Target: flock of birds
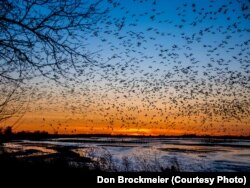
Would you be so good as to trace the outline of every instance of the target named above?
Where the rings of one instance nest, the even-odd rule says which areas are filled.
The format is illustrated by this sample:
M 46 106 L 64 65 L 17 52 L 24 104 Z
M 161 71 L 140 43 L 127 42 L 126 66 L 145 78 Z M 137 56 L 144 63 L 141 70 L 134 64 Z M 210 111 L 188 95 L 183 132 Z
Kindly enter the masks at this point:
M 133 129 L 138 131 L 146 129 L 151 130 L 155 129 L 164 131 L 179 130 L 186 132 L 200 133 L 229 134 L 233 133 L 246 135 L 250 135 L 250 53 L 249 49 L 250 39 L 250 0 L 241 0 L 217 1 L 213 0 L 203 1 L 173 1 L 139 0 L 123 1 L 109 0 L 102 6 L 110 6 L 109 12 L 96 26 L 95 30 L 85 37 L 87 45 L 85 50 L 93 52 L 91 56 L 97 63 L 86 66 L 79 72 L 74 73 L 77 79 L 69 81 L 70 88 L 63 88 L 52 81 L 44 81 L 43 85 L 39 84 L 39 89 L 35 90 L 33 100 L 40 99 L 35 104 L 30 106 L 30 112 L 39 113 L 42 120 L 42 126 L 49 126 L 56 132 L 67 132 L 78 133 L 80 126 L 85 130 L 96 132 L 108 131 L 112 133 L 120 129 L 126 130 Z M 47 118 L 46 112 L 64 114 L 64 118 Z M 77 129 L 72 125 L 77 125 Z

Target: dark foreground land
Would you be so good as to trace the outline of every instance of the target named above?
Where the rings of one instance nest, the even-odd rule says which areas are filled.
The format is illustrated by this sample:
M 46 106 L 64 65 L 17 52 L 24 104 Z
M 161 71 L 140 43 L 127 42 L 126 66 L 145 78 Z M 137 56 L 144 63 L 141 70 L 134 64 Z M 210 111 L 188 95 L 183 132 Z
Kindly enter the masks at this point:
M 20 169 L 43 169 L 74 170 L 84 172 L 117 171 L 113 169 L 112 158 L 108 153 L 101 153 L 107 155 L 94 160 L 93 157 L 83 156 L 73 150 L 80 148 L 76 145 L 66 145 L 69 143 L 81 143 L 81 147 L 85 148 L 85 144 L 93 144 L 98 143 L 98 146 L 103 147 L 111 146 L 112 147 L 122 148 L 123 146 L 129 148 L 134 147 L 134 144 L 138 144 L 143 147 L 152 147 L 147 144 L 145 145 L 142 144 L 154 142 L 159 145 L 159 141 L 167 140 L 166 144 L 169 145 L 174 144 L 174 147 L 178 145 L 182 147 L 166 148 L 159 148 L 160 151 L 189 153 L 192 152 L 198 152 L 202 153 L 207 152 L 213 152 L 221 148 L 211 149 L 212 147 L 221 146 L 229 148 L 233 146 L 237 146 L 237 148 L 243 148 L 248 149 L 249 145 L 242 144 L 239 140 L 244 140 L 249 142 L 250 137 L 236 137 L 228 136 L 220 137 L 185 135 L 178 137 L 155 136 L 139 137 L 127 136 L 121 135 L 117 136 L 107 135 L 67 135 L 49 134 L 46 132 L 25 132 L 13 133 L 11 128 L 9 126 L 4 130 L 0 131 L 0 165 L 1 169 L 5 169 L 8 171 L 14 171 Z M 167 172 L 173 172 L 180 171 L 178 165 L 174 164 L 166 168 L 160 168 L 160 171 Z M 5 147 L 6 143 L 14 144 L 11 148 Z M 52 151 L 40 151 L 41 147 Z M 203 142 L 190 142 L 193 140 L 200 140 Z M 36 141 L 26 143 L 24 140 Z M 52 143 L 48 143 L 48 141 L 58 142 L 56 144 Z M 204 146 L 199 151 L 199 149 L 200 145 Z M 15 143 L 22 143 L 18 145 L 15 146 Z M 237 144 L 234 144 L 235 140 L 237 140 Z M 222 143 L 226 140 L 226 144 Z M 210 149 L 206 149 L 207 145 Z M 180 142 L 180 139 L 185 140 Z M 16 147 L 20 147 L 22 148 L 14 148 Z M 122 153 L 123 150 L 119 151 Z
M 93 164 L 96 162 L 89 158 L 81 157 L 67 149 L 58 147 L 57 149 L 58 153 L 49 155 L 26 158 L 18 158 L 14 155 L 0 150 L 0 162 L 1 172 L 0 185 L 8 185 L 8 187 L 16 186 L 21 187 L 49 187 L 53 186 L 60 187 L 58 186 L 67 187 L 86 187 L 92 184 L 97 184 L 97 176 L 102 176 L 108 178 L 117 178 L 119 176 L 138 178 L 140 176 L 144 178 L 150 178 L 178 176 L 183 177 L 200 177 L 205 178 L 210 177 L 225 176 L 229 178 L 240 177 L 246 176 L 248 181 L 250 177 L 250 172 L 238 173 L 197 173 L 179 172 L 174 166 L 169 169 L 165 169 L 161 172 L 132 172 L 115 172 L 111 173 L 102 171 L 97 164 L 93 170 L 89 164 Z M 173 186 L 170 184 L 161 184 L 161 186 L 168 187 L 186 187 L 186 184 L 181 185 L 181 184 Z M 207 185 L 202 185 L 202 187 L 217 187 L 217 185 L 213 186 Z M 192 184 L 192 187 L 200 187 L 200 184 Z M 73 165 L 70 161 L 77 162 L 78 165 Z M 108 186 L 113 186 L 117 187 L 117 184 L 108 184 Z M 248 187 L 241 185 L 237 185 L 237 187 Z M 28 153 L 23 153 L 24 155 L 28 155 Z M 33 151 L 29 151 L 31 155 Z M 107 165 L 106 163 L 101 165 Z
M 41 156 L 32 156 L 33 151 L 31 150 L 25 153 L 7 153 L 0 149 L 0 166 L 1 172 L 0 181 L 0 187 L 2 187 L 1 185 L 5 185 L 9 187 L 15 186 L 22 187 L 22 186 L 27 187 L 49 187 L 53 186 L 74 187 L 85 187 L 89 184 L 96 183 L 97 176 L 104 173 L 98 167 L 90 169 L 89 164 L 94 162 L 89 158 L 79 156 L 73 152 L 70 151 L 69 148 L 59 148 L 55 148 L 58 152 L 54 154 L 47 155 Z M 30 155 L 31 153 L 31 157 L 22 157 L 18 158 L 17 155 L 22 156 L 26 156 Z
M 125 151 L 121 148 L 127 144 L 131 147 L 134 144 L 138 144 L 143 148 L 145 144 L 146 148 L 150 145 L 143 143 L 135 143 L 134 140 L 146 140 L 151 141 L 156 138 L 156 140 L 165 140 L 162 138 L 172 138 L 170 137 L 145 137 L 137 139 L 130 139 L 125 136 L 95 135 L 51 135 L 45 132 L 28 133 L 24 132 L 15 134 L 10 130 L 5 130 L 5 132 L 0 135 L 0 164 L 1 174 L 0 178 L 1 182 L 6 182 L 10 184 L 22 183 L 24 185 L 28 182 L 37 182 L 32 186 L 37 187 L 34 185 L 48 186 L 49 182 L 53 182 L 55 186 L 67 184 L 69 187 L 82 186 L 89 182 L 96 182 L 97 175 L 113 176 L 111 172 L 117 173 L 117 171 L 112 160 L 112 156 L 107 153 L 103 153 L 106 155 L 94 159 L 90 157 L 80 155 L 80 154 L 74 151 L 78 146 L 69 146 L 65 147 L 65 144 L 76 142 L 84 147 L 84 144 L 95 144 L 95 143 L 99 137 L 98 144 L 101 146 L 107 146 L 121 149 L 120 154 Z M 202 143 L 203 147 L 213 148 L 213 150 L 199 150 L 198 152 L 191 148 L 199 147 L 200 143 L 195 142 L 184 147 L 183 149 L 183 143 L 178 147 L 177 139 L 169 139 L 174 141 L 176 148 L 162 148 L 161 151 L 165 151 L 168 156 L 168 152 L 172 153 L 188 155 L 200 155 L 202 159 L 207 152 L 216 152 L 216 147 L 222 146 L 229 149 L 233 146 L 230 142 L 230 139 L 239 139 L 237 140 L 243 139 L 248 141 L 250 137 L 213 137 L 205 136 L 201 139 L 206 141 Z M 158 168 L 159 175 L 164 176 L 182 171 L 179 167 L 178 161 L 174 161 L 174 163 L 167 167 L 162 167 Z M 141 171 L 136 173 L 131 174 L 129 167 L 129 162 L 124 157 L 123 166 L 126 173 L 125 174 L 129 176 L 137 176 L 141 175 L 152 176 L 157 176 L 156 172 L 153 174 L 145 171 Z M 15 144 L 21 142 L 23 147 L 28 147 L 28 149 L 23 150 L 12 146 L 11 150 L 4 146 L 7 144 Z M 178 138 L 184 138 L 188 141 L 201 138 L 193 135 L 185 135 Z M 60 142 L 62 145 L 45 143 L 49 140 L 50 142 L 62 137 L 67 139 L 61 139 Z M 249 145 L 237 145 L 237 151 L 244 149 L 249 152 Z M 52 150 L 54 152 L 42 152 L 36 147 Z M 22 140 L 32 140 L 37 142 L 26 143 Z M 220 144 L 224 139 L 227 140 L 227 145 Z M 140 164 L 146 167 L 143 169 L 147 169 L 148 163 L 142 163 Z M 100 138 L 111 137 L 107 140 Z M 239 171 L 244 172 L 244 170 L 237 169 Z M 121 143 L 116 142 L 121 139 Z M 204 172 L 202 176 L 206 176 Z M 93 139 L 86 139 L 91 137 Z M 151 169 L 155 167 L 150 166 Z M 244 169 L 250 169 L 248 167 Z M 196 154 L 192 152 L 197 152 Z
M 147 178 L 155 178 L 159 177 L 163 178 L 175 176 L 179 176 L 185 178 L 194 178 L 198 177 L 202 178 L 206 178 L 210 177 L 215 178 L 218 176 L 224 176 L 228 178 L 241 177 L 245 176 L 249 180 L 250 176 L 250 172 L 240 173 L 187 173 L 177 172 L 176 169 L 169 169 L 159 173 L 145 172 L 124 173 L 119 172 L 111 173 L 104 172 L 98 169 L 90 169 L 87 164 L 92 161 L 91 159 L 85 158 L 81 158 L 65 150 L 61 150 L 60 153 L 53 156 L 39 157 L 33 157 L 29 160 L 18 159 L 11 155 L 2 153 L 0 156 L 1 177 L 0 185 L 6 185 L 2 187 L 62 187 L 86 187 L 97 184 L 97 177 L 100 176 L 107 178 L 114 178 L 117 180 L 118 176 L 123 176 L 129 178 L 136 178 L 140 177 Z M 157 186 L 168 187 L 187 187 L 186 184 L 173 185 L 169 183 L 167 184 L 157 184 Z M 77 160 L 83 164 L 81 167 L 69 165 L 69 160 Z M 213 186 L 206 184 L 202 184 L 202 187 L 220 187 L 224 185 L 213 185 Z M 232 184 L 233 187 L 248 187 L 249 183 L 244 186 L 240 184 Z M 117 187 L 118 184 L 106 184 L 110 187 Z M 201 184 L 192 184 L 191 187 L 201 187 Z M 104 184 L 98 184 L 101 186 Z
M 82 157 L 75 153 L 70 150 L 73 148 L 67 147 L 57 147 L 53 148 L 58 152 L 53 154 L 36 156 L 32 155 L 32 154 L 38 151 L 35 151 L 30 150 L 22 153 L 9 153 L 4 151 L 3 147 L 0 147 L 0 164 L 1 172 L 0 185 L 8 185 L 8 187 L 16 186 L 35 187 L 39 186 L 49 187 L 53 186 L 74 187 L 85 187 L 91 184 L 97 184 L 97 176 L 110 177 L 116 177 L 123 174 L 128 177 L 134 177 L 143 176 L 148 177 L 160 175 L 162 176 L 168 173 L 172 173 L 178 171 L 174 167 L 167 169 L 162 169 L 162 174 L 149 174 L 149 172 L 131 173 L 125 172 L 127 173 L 115 172 L 111 173 L 103 170 L 103 168 L 107 169 L 112 167 L 108 160 L 104 159 L 99 161 L 94 161 L 91 159 L 86 157 Z M 27 156 L 25 157 L 16 157 L 18 156 Z
M 44 155 L 34 156 L 31 154 L 37 152 L 31 150 L 23 152 L 16 153 L 11 153 L 5 152 L 2 146 L 0 144 L 0 157 L 1 179 L 6 180 L 5 178 L 10 179 L 12 178 L 16 180 L 20 180 L 21 182 L 26 181 L 36 181 L 40 183 L 44 181 L 48 182 L 52 181 L 57 182 L 63 182 L 67 180 L 74 179 L 78 179 L 91 171 L 87 166 L 87 163 L 91 161 L 90 159 L 82 157 L 76 156 L 78 155 L 65 148 L 58 148 L 58 153 L 48 155 Z M 82 164 L 81 166 L 77 166 L 69 165 L 69 161 L 75 161 Z M 93 171 L 94 174 L 97 170 Z M 11 181 L 8 183 L 12 183 Z M 19 157 L 24 156 L 26 157 Z

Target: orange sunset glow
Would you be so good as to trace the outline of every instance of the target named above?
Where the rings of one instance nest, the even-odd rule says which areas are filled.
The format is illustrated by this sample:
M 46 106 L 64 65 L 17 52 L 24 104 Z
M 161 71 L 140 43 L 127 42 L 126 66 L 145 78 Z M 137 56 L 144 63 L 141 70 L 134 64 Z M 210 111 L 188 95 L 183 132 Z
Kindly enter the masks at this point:
M 110 109 L 108 105 L 104 107 L 99 106 L 99 108 L 96 106 L 92 108 L 92 111 L 85 111 L 83 115 L 79 108 L 72 112 L 67 112 L 67 110 L 61 110 L 66 108 L 57 104 L 51 109 L 46 109 L 46 106 L 42 109 L 26 112 L 22 118 L 14 117 L 5 122 L 5 125 L 9 125 L 14 124 L 14 131 L 19 132 L 23 130 L 33 132 L 38 130 L 46 131 L 50 133 L 69 134 L 100 134 L 123 135 L 139 135 L 150 136 L 148 135 L 157 136 L 162 135 L 177 136 L 190 134 L 199 135 L 208 135 L 221 136 L 225 135 L 238 136 L 249 136 L 249 131 L 248 122 L 250 121 L 249 116 L 239 122 L 236 120 L 225 121 L 220 117 L 214 117 L 214 119 L 210 119 L 204 114 L 184 116 L 179 114 L 177 109 L 172 109 L 163 113 L 162 110 L 156 111 L 158 110 L 145 111 L 142 107 L 134 106 L 135 110 L 131 111 L 132 107 L 127 104 L 129 107 Z M 78 103 L 74 104 L 71 100 L 71 108 L 74 108 L 73 103 L 77 109 Z M 104 112 L 103 109 L 109 109 Z M 127 108 L 131 109 L 126 111 Z M 119 104 L 117 100 L 116 104 Z

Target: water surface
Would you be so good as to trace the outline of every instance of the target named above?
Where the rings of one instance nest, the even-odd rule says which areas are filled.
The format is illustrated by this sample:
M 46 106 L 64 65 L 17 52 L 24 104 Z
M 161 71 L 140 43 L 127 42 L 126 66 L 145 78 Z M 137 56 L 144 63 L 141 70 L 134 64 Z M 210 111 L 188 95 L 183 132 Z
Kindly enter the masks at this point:
M 143 168 L 148 168 L 153 171 L 156 170 L 155 166 L 168 167 L 172 165 L 177 165 L 180 171 L 190 171 L 195 172 L 200 171 L 211 172 L 223 172 L 250 171 L 250 140 L 244 139 L 222 139 L 218 138 L 214 139 L 202 138 L 146 138 L 124 137 L 90 137 L 86 138 L 61 138 L 49 139 L 41 141 L 37 141 L 25 140 L 6 143 L 4 145 L 5 150 L 9 152 L 17 153 L 21 151 L 37 151 L 35 152 L 29 153 L 29 156 L 46 155 L 58 152 L 53 148 L 60 147 L 65 147 L 80 155 L 95 158 L 109 155 L 112 156 L 112 160 L 118 169 L 123 170 L 124 160 L 130 161 L 129 170 L 134 171 L 146 170 Z M 18 157 L 26 157 L 24 154 Z

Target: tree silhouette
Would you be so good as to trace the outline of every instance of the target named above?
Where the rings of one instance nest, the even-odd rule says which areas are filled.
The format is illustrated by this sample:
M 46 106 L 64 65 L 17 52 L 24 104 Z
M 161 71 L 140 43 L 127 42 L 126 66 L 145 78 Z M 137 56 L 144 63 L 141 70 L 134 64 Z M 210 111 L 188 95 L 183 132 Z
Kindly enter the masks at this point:
M 62 83 L 62 79 L 70 79 L 83 71 L 85 67 L 96 63 L 83 48 L 84 46 L 83 40 L 85 35 L 98 29 L 97 24 L 107 12 L 106 8 L 101 8 L 102 0 L 88 2 L 81 0 L 27 0 L 23 1 L 13 0 L 7 0 L 5 1 L 0 1 L 0 93 L 0 121 L 10 117 L 17 112 L 18 107 L 13 110 L 7 110 L 8 104 L 12 101 L 19 102 L 21 96 L 19 92 L 17 95 L 17 90 L 21 88 L 26 81 L 38 76 L 42 76 L 50 79 L 58 83 Z
M 24 114 L 27 109 L 28 100 L 29 96 L 27 96 L 27 91 L 26 93 L 27 88 L 25 86 L 15 82 L 5 82 L 0 82 L 0 123 L 14 116 L 18 117 L 17 118 L 15 122 L 13 122 L 13 126 L 19 122 L 21 118 Z

